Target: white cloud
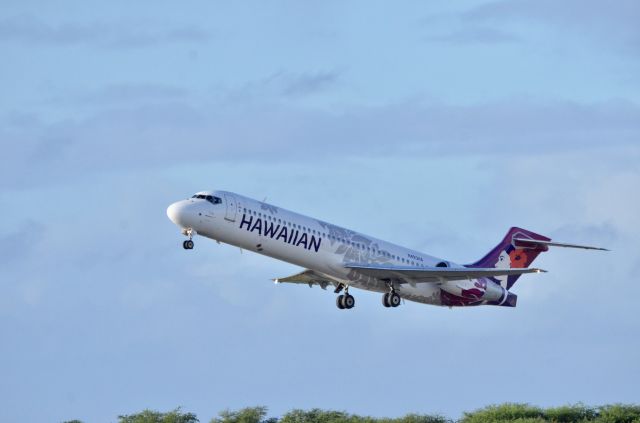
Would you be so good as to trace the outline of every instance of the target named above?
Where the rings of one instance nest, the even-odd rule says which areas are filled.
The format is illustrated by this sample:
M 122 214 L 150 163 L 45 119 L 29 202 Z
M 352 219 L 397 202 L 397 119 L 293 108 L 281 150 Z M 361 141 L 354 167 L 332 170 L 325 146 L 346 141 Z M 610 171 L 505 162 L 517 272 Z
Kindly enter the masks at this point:
M 130 23 L 110 23 L 98 21 L 90 22 L 65 22 L 57 24 L 48 23 L 32 15 L 17 15 L 0 19 L 0 42 L 16 42 L 31 45 L 65 46 L 72 45 L 92 45 L 110 48 L 132 48 L 156 46 L 168 43 L 202 44 L 208 41 L 210 35 L 205 31 L 196 27 L 176 27 L 167 29 L 161 26 L 142 22 Z
M 471 22 L 497 22 L 511 26 L 515 23 L 527 22 L 543 25 L 553 29 L 560 38 L 566 38 L 568 32 L 575 32 L 583 36 L 588 36 L 592 42 L 604 42 L 618 50 L 621 44 L 625 51 L 637 57 L 637 48 L 640 41 L 640 28 L 637 24 L 640 20 L 640 4 L 634 0 L 619 0 L 611 2 L 572 0 L 559 2 L 551 0 L 500 0 L 482 4 L 460 15 Z
M 89 117 L 62 121 L 33 128 L 13 127 L 0 134 L 0 139 L 8 150 L 0 174 L 3 186 L 14 187 L 77 176 L 101 170 L 145 168 L 167 164 L 263 160 L 290 162 L 310 158 L 332 158 L 338 150 L 341 156 L 352 157 L 480 155 L 485 154 L 506 157 L 513 154 L 572 151 L 576 149 L 597 150 L 606 144 L 609 148 L 634 147 L 640 135 L 640 106 L 627 101 L 612 101 L 589 104 L 561 101 L 532 101 L 513 99 L 508 101 L 462 106 L 439 103 L 408 102 L 371 107 L 347 107 L 330 111 L 277 101 L 228 103 L 224 102 L 195 105 L 177 101 L 99 110 Z M 31 169 L 28 173 L 20 173 L 19 169 Z

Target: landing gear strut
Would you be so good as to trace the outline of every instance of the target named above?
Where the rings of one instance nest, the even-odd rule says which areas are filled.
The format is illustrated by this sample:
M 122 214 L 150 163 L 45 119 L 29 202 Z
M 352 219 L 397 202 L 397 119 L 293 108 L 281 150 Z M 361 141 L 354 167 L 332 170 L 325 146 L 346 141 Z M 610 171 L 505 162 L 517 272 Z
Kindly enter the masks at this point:
M 189 236 L 189 239 L 184 241 L 183 244 L 183 248 L 186 250 L 190 250 L 194 248 L 194 243 L 192 239 L 194 233 L 192 229 L 187 229 L 183 231 L 183 234 Z
M 339 309 L 350 309 L 354 307 L 355 303 L 355 298 L 349 294 L 349 287 L 343 285 L 339 285 L 335 292 L 339 292 L 342 290 L 341 286 L 344 288 L 345 293 L 340 295 L 336 299 L 336 304 Z
M 396 293 L 394 288 L 392 284 L 390 283 L 388 284 L 390 291 L 390 292 L 384 294 L 382 298 L 382 302 L 385 308 L 386 307 L 396 307 L 400 305 L 401 301 L 401 297 Z

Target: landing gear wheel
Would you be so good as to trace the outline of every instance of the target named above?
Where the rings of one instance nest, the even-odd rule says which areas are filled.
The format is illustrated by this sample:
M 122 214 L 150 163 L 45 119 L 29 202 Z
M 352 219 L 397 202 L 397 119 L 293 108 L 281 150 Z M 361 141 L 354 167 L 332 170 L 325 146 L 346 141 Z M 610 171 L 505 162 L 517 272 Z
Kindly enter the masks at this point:
M 337 296 L 336 299 L 336 306 L 340 309 L 345 309 L 344 300 L 344 295 L 340 294 L 342 295 Z
M 401 297 L 396 293 L 394 292 L 392 292 L 388 294 L 388 302 L 391 307 L 396 307 L 400 305 L 401 301 Z
M 385 308 L 391 307 L 389 303 L 389 293 L 385 293 L 382 298 L 382 302 Z
M 193 249 L 194 247 L 194 242 L 191 240 L 185 240 L 183 243 L 183 248 L 187 250 Z
M 344 308 L 349 309 L 353 308 L 355 304 L 355 300 L 354 297 L 348 294 L 347 294 L 343 296 L 342 303 L 344 307 Z

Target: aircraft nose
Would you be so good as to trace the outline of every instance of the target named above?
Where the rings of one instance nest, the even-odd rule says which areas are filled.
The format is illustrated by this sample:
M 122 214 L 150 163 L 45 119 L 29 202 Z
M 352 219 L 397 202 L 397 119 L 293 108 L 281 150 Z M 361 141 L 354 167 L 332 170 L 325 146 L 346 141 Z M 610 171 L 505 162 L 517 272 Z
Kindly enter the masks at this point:
M 169 219 L 175 224 L 179 226 L 184 226 L 181 224 L 184 219 L 184 211 L 185 205 L 183 201 L 182 201 L 171 204 L 168 208 L 166 212 Z

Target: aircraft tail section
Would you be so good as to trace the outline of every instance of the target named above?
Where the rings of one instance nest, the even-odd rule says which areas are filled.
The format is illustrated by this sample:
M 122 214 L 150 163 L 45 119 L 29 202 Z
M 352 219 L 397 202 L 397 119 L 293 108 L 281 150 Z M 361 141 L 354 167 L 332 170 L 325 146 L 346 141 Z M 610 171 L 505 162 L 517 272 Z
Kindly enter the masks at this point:
M 487 254 L 483 258 L 472 264 L 465 265 L 466 267 L 481 268 L 526 268 L 530 266 L 535 259 L 540 253 L 548 250 L 548 243 L 551 239 L 542 235 L 517 227 L 512 227 L 507 233 L 503 240 Z M 516 282 L 520 275 L 512 275 L 510 276 L 500 276 L 491 278 L 507 290 L 511 288 Z

